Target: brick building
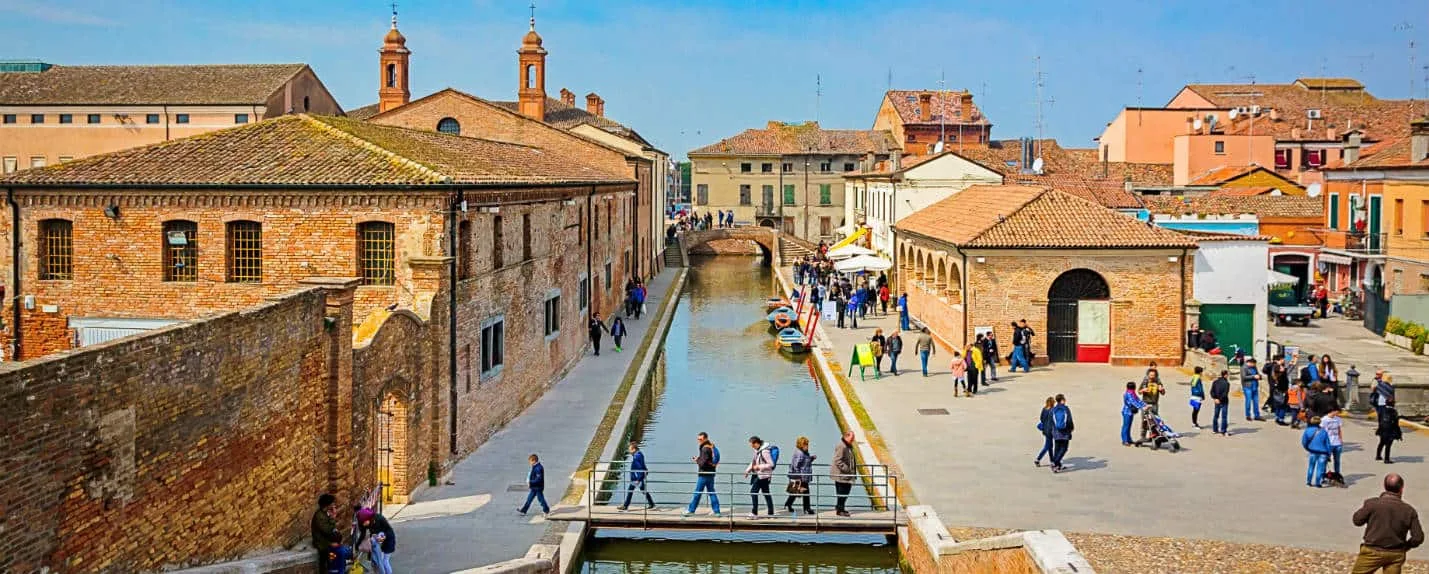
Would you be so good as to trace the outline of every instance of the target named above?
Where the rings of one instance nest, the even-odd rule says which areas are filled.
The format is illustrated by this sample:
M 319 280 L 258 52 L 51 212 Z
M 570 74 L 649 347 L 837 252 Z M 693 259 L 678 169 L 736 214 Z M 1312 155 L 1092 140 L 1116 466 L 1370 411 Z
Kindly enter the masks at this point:
M 1032 346 L 1038 362 L 1086 361 L 1136 365 L 1152 359 L 1164 364 L 1180 364 L 1187 303 L 1193 299 L 1192 237 L 1144 224 L 1081 197 L 1042 186 L 973 186 L 902 219 L 895 227 L 897 246 L 895 284 L 908 295 L 910 310 L 947 345 L 961 347 L 983 330 L 992 329 L 1006 345 L 1011 339 L 1010 322 L 1025 318 L 1037 334 Z
M 66 66 L 35 62 L 0 62 L 0 172 L 6 173 L 195 135 L 291 113 L 341 115 L 342 109 L 309 66 L 303 64 L 136 66 Z
M 490 101 L 449 87 L 413 101 L 408 87 L 412 52 L 406 47 L 407 39 L 399 32 L 395 16 L 391 28 L 384 38 L 378 60 L 382 81 L 378 90 L 378 102 L 349 112 L 347 116 L 375 123 L 532 145 L 628 175 L 638 183 L 635 195 L 630 198 L 631 242 L 634 247 L 628 265 L 638 277 L 650 277 L 663 266 L 663 204 L 668 185 L 669 157 L 631 129 L 605 116 L 605 101 L 595 93 L 586 95 L 586 109 L 575 107 L 575 94 L 562 88 L 560 101 L 546 95 L 547 53 L 533 17 L 517 54 L 519 84 L 516 101 Z
M 991 140 L 992 123 L 973 102 L 971 91 L 899 90 L 888 90 L 881 102 L 873 126 L 874 130 L 888 131 L 901 146 L 903 153 L 912 156 L 935 154 L 937 142 L 942 141 L 946 150 L 961 150 L 973 147 L 985 147 Z

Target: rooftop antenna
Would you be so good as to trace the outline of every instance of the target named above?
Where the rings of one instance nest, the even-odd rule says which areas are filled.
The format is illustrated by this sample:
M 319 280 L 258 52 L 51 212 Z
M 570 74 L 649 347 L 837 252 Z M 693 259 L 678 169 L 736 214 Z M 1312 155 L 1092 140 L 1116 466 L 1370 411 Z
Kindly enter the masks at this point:
M 1044 77 L 1040 67 L 1040 55 L 1034 57 L 1035 69 L 1035 75 L 1034 75 L 1036 91 L 1036 117 L 1037 139 L 1035 143 L 1036 156 L 1039 161 L 1042 157 L 1041 150 L 1043 135 L 1043 124 L 1042 107 L 1043 103 L 1042 90 L 1044 86 Z
M 391 20 L 392 28 L 395 29 L 397 28 L 398 17 L 398 13 L 397 9 L 398 5 L 396 2 L 391 3 L 392 16 Z
M 1141 110 L 1143 103 L 1142 97 L 1143 95 L 1143 67 L 1138 67 L 1136 71 L 1137 77 L 1137 104 L 1138 126 L 1140 126 L 1142 122 L 1142 117 Z
M 1412 103 L 1415 98 L 1415 75 L 1416 71 L 1415 60 L 1415 50 L 1416 46 L 1415 42 L 1412 38 L 1414 25 L 1407 21 L 1403 21 L 1392 28 L 1398 32 L 1404 32 L 1411 37 L 1408 44 L 1409 53 L 1408 58 L 1410 72 L 1409 77 L 1409 95 L 1408 97 L 1411 102 L 1410 109 L 1414 108 Z
M 941 152 L 946 140 L 946 128 L 944 119 L 946 115 L 946 98 L 947 94 L 945 78 L 945 73 L 940 69 L 940 78 L 938 82 L 939 88 L 939 120 L 940 132 L 939 143 L 937 151 Z
M 893 70 L 891 66 L 887 70 L 887 90 L 892 91 L 893 75 Z
M 822 91 L 821 84 L 821 74 L 816 74 L 816 98 L 815 121 L 816 124 L 819 120 L 819 112 L 820 108 Z

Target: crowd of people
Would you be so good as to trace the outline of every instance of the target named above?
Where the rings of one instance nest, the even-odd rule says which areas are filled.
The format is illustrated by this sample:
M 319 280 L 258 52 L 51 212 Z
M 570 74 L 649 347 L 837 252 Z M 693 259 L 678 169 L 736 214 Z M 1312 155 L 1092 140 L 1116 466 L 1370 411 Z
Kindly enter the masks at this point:
M 752 435 L 747 441 L 752 453 L 750 461 L 744 468 L 743 475 L 749 483 L 751 503 L 749 518 L 759 519 L 762 497 L 767 516 L 777 515 L 770 487 L 780 458 L 778 447 Z M 784 510 L 791 515 L 798 515 L 797 504 L 804 514 L 814 514 L 814 502 L 811 496 L 811 487 L 818 478 L 813 472 L 813 461 L 818 457 L 810 452 L 810 439 L 801 435 L 796 439 L 794 451 L 786 475 Z M 720 503 L 716 492 L 715 479 L 721 460 L 720 451 L 706 433 L 697 433 L 697 455 L 690 459 L 696 466 L 696 483 L 693 496 L 682 515 L 691 517 L 698 510 L 702 496 L 707 495 L 713 516 L 721 516 Z M 861 476 L 854 452 L 856 441 L 853 431 L 845 431 L 835 447 L 828 477 L 835 489 L 835 514 L 842 517 L 850 517 L 846 503 L 854 484 Z M 628 485 L 627 495 L 619 510 L 628 510 L 632 494 L 638 490 L 646 493 L 647 508 L 656 508 L 646 486 L 647 474 L 642 456 L 639 470 L 633 462 L 639 446 L 632 442 L 629 447 L 632 462 L 627 468 Z
M 365 558 L 374 574 L 392 574 L 391 557 L 396 550 L 397 538 L 395 531 L 385 516 L 368 506 L 358 505 L 353 508 L 353 522 L 346 536 L 338 529 L 338 508 L 334 494 L 325 493 L 318 498 L 316 510 L 310 519 L 311 541 L 317 556 L 317 571 L 321 574 L 348 574 L 350 565 Z
M 680 211 L 667 214 L 667 218 L 673 222 L 667 230 L 667 237 L 672 237 L 675 233 L 683 231 L 700 231 L 718 228 L 735 228 L 735 216 L 733 210 L 717 210 L 713 212 L 707 211 L 702 214 L 695 211 L 687 213 Z

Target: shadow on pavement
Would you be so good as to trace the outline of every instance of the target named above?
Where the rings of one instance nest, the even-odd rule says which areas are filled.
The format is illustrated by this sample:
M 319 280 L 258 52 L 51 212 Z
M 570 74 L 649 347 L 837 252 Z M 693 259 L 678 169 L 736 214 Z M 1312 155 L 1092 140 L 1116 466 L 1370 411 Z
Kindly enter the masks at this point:
M 1097 459 L 1090 457 L 1072 457 L 1064 459 L 1064 468 L 1063 473 L 1081 471 L 1088 471 L 1106 468 L 1108 463 L 1105 459 Z

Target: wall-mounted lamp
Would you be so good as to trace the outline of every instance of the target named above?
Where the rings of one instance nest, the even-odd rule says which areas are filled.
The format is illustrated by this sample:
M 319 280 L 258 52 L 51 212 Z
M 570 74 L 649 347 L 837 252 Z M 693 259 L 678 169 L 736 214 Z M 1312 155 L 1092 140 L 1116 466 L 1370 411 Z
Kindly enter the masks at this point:
M 459 205 L 459 211 L 462 213 L 466 213 L 468 210 L 468 203 L 466 200 L 462 200 Z
M 1178 261 L 1180 259 L 1176 256 L 1168 256 L 1167 260 L 1170 262 L 1174 263 Z
M 119 219 L 120 215 L 120 210 L 118 206 L 114 204 L 111 204 L 103 208 L 103 212 L 105 216 L 115 220 Z
M 577 201 L 574 199 L 565 199 L 567 200 L 563 200 L 562 204 L 566 206 L 573 206 L 577 204 Z
M 977 257 L 976 260 L 977 263 L 981 264 L 986 262 L 986 258 L 984 257 Z

